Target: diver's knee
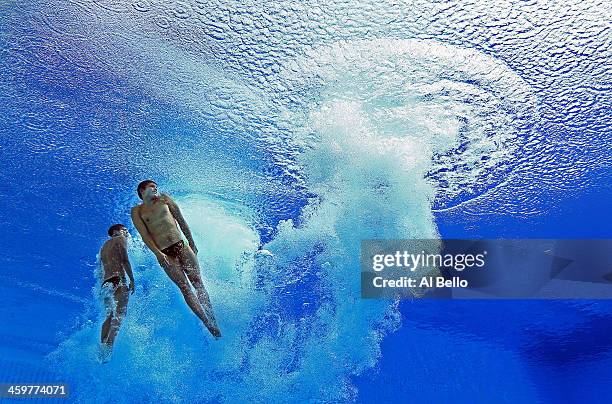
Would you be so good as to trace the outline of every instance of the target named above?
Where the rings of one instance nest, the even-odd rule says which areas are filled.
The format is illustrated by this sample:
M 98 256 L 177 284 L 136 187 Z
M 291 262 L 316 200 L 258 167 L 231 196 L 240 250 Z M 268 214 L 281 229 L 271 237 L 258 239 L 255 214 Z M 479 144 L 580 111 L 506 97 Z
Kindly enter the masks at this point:
M 186 293 L 186 292 L 190 292 L 191 290 L 187 282 L 185 281 L 180 281 L 182 282 L 177 282 L 177 285 L 181 291 L 181 292 Z

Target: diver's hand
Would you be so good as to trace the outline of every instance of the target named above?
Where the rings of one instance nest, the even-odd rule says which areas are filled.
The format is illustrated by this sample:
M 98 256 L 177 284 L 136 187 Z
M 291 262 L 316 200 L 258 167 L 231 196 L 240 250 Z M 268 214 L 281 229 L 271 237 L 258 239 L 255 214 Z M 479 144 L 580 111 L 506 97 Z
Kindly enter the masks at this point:
M 168 258 L 165 254 L 160 251 L 156 254 L 156 256 L 158 261 L 161 266 L 164 267 L 169 266 L 169 262 Z
M 198 250 L 196 246 L 195 247 L 195 243 L 191 242 L 192 243 L 189 243 L 190 248 L 191 248 L 195 255 L 199 254 L 198 253 Z

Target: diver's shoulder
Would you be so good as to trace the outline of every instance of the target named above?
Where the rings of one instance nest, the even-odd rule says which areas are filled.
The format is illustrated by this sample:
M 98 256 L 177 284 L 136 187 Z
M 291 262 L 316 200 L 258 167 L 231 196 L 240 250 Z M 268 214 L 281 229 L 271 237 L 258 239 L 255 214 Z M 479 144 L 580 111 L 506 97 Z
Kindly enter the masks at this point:
M 103 262 L 113 255 L 117 254 L 119 249 L 127 249 L 127 243 L 124 237 L 112 237 L 104 242 L 104 243 L 100 250 L 100 256 Z
M 99 252 L 101 256 L 105 254 L 108 250 L 110 248 L 111 248 L 114 243 L 112 238 L 110 238 L 106 240 L 105 241 L 102 245 Z
M 174 202 L 174 201 L 171 196 L 167 193 L 161 193 L 160 196 L 160 200 L 162 200 L 164 202 L 173 204 Z
M 136 205 L 131 208 L 131 213 L 134 214 L 139 213 L 140 211 L 140 209 L 143 204 L 141 203 Z

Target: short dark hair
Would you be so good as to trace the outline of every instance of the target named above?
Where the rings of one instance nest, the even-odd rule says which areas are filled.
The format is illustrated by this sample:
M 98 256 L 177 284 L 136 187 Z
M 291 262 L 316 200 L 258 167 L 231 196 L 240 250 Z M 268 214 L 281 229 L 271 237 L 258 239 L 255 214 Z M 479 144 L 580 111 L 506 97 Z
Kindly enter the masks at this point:
M 110 227 L 109 226 L 108 233 L 109 237 L 112 237 L 114 232 L 117 230 L 126 229 L 127 229 L 123 224 L 115 224 Z
M 154 184 L 156 185 L 158 184 L 154 181 L 149 179 L 150 180 L 145 180 L 139 183 L 137 188 L 137 192 L 140 199 L 143 199 L 141 194 L 141 190 L 145 188 L 146 186 L 150 184 Z

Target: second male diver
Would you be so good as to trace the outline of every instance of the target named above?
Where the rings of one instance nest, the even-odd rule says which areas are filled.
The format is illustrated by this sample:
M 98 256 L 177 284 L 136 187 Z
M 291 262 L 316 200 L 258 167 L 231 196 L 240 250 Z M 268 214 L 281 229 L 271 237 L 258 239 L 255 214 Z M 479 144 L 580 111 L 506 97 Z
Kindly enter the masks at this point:
M 101 335 L 101 340 L 103 352 L 103 361 L 107 361 L 110 357 L 115 339 L 122 321 L 126 314 L 129 297 L 129 292 L 134 293 L 134 279 L 127 252 L 127 242 L 128 230 L 121 224 L 115 224 L 108 229 L 109 238 L 100 249 L 101 272 L 100 274 L 102 283 L 101 288 L 107 313 L 107 317 L 102 326 Z M 126 274 L 130 281 L 129 287 L 127 284 Z

